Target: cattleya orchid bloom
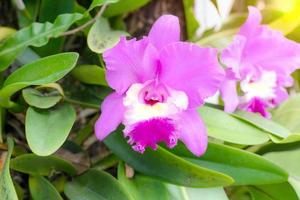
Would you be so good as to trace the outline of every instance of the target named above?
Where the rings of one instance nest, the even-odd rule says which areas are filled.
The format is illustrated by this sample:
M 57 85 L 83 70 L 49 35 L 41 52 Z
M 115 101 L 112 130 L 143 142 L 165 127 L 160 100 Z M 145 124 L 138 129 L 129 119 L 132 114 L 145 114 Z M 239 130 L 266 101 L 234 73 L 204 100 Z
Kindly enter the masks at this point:
M 125 127 L 123 132 L 129 143 L 135 151 L 142 153 L 149 147 L 155 150 L 158 142 L 165 142 L 170 149 L 176 145 L 178 140 L 182 141 L 192 153 L 199 156 L 205 152 L 207 145 L 207 137 L 205 125 L 197 112 L 196 108 L 204 104 L 204 99 L 214 94 L 217 90 L 224 77 L 223 71 L 219 66 L 217 58 L 217 50 L 212 48 L 202 48 L 196 45 L 185 42 L 180 42 L 180 30 L 179 21 L 177 17 L 170 15 L 164 15 L 157 20 L 150 31 L 149 35 L 139 40 L 133 39 L 128 41 L 123 36 L 117 45 L 103 54 L 103 57 L 106 64 L 106 78 L 108 83 L 115 91 L 104 99 L 101 108 L 101 114 L 95 125 L 95 132 L 98 139 L 102 140 L 118 127 L 121 122 Z
M 249 7 L 249 14 L 248 18 L 241 28 L 238 34 L 234 37 L 233 42 L 221 53 L 221 60 L 227 67 L 225 71 L 226 77 L 221 87 L 221 93 L 224 103 L 226 112 L 234 112 L 237 108 L 251 112 L 260 113 L 263 117 L 270 118 L 271 116 L 267 109 L 275 107 L 288 97 L 286 87 L 290 87 L 294 82 L 290 74 L 300 66 L 300 46 L 299 44 L 284 37 L 282 33 L 272 29 L 265 25 L 260 24 L 262 18 L 258 9 L 254 7 Z M 239 83 L 239 91 L 236 90 Z

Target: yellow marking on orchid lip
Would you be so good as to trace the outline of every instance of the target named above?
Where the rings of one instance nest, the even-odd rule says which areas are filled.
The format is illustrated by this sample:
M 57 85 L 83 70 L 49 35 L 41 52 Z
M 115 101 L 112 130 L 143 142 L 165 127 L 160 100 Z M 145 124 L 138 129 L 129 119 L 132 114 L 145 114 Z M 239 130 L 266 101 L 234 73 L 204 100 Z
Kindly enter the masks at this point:
M 299 16 L 300 10 L 300 2 L 299 0 L 297 1 L 293 1 L 293 3 L 291 7 L 292 9 L 286 12 L 284 12 L 283 16 L 279 18 L 271 23 L 270 22 L 270 27 L 274 29 L 276 29 L 280 31 L 285 35 L 287 35 L 300 25 L 300 14 Z

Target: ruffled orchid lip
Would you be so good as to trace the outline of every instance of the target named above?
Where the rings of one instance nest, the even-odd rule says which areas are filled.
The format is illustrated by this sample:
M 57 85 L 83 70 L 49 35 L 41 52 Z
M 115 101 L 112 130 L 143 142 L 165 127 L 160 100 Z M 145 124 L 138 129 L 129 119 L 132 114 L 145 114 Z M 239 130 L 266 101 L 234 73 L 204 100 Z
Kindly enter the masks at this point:
M 134 124 L 130 129 L 125 132 L 125 136 L 129 138 L 128 141 L 129 144 L 133 146 L 131 147 L 136 151 L 143 153 L 147 147 L 149 147 L 156 151 L 157 147 L 157 143 L 161 142 L 165 142 L 166 144 L 169 148 L 173 148 L 177 143 L 178 137 L 176 133 L 176 128 L 173 122 L 173 120 L 166 118 L 152 118 L 154 119 L 147 120 Z

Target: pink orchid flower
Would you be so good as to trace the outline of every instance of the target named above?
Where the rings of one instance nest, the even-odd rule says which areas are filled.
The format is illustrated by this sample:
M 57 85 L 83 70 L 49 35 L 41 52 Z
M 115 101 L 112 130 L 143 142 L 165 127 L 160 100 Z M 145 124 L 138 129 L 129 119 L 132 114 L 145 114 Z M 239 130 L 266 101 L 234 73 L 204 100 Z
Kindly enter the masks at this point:
M 134 39 L 128 40 L 123 37 L 117 45 L 103 54 L 103 57 L 106 64 L 106 78 L 108 83 L 115 91 L 106 98 L 102 104 L 101 109 L 101 115 L 95 125 L 95 132 L 98 139 L 102 140 L 117 128 L 122 123 L 125 127 L 123 132 L 129 143 L 135 151 L 142 153 L 149 147 L 155 150 L 158 142 L 165 142 L 170 149 L 176 145 L 178 140 L 182 141 L 192 153 L 199 156 L 205 152 L 207 145 L 207 135 L 205 126 L 197 112 L 196 108 L 204 104 L 204 99 L 214 94 L 217 90 L 224 77 L 223 71 L 219 66 L 217 58 L 217 50 L 212 48 L 202 48 L 196 45 L 185 42 L 180 42 L 180 30 L 179 21 L 177 17 L 170 15 L 164 15 L 157 20 L 150 31 L 149 35 L 139 40 Z
M 265 25 L 260 24 L 262 18 L 258 9 L 254 7 L 249 7 L 249 15 L 246 21 L 242 26 L 238 34 L 234 37 L 233 42 L 221 53 L 221 61 L 227 66 L 226 73 L 226 77 L 221 87 L 221 93 L 224 103 L 226 112 L 234 112 L 237 108 L 251 112 L 260 113 L 263 117 L 270 118 L 271 116 L 266 108 L 273 108 L 289 97 L 285 87 L 290 87 L 293 83 L 291 73 L 300 67 L 300 46 L 299 44 L 284 37 L 282 33 L 272 29 Z M 238 83 L 240 90 L 237 90 Z

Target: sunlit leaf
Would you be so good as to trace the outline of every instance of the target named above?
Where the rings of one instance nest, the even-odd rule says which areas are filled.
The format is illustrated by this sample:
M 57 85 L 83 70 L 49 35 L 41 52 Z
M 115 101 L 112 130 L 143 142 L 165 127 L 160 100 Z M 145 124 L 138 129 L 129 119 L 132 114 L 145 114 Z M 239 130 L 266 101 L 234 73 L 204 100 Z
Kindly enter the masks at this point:
M 228 114 L 223 111 L 213 108 L 204 106 L 198 110 L 206 125 L 208 131 L 208 135 L 215 138 L 232 143 L 249 145 L 262 144 L 269 140 L 268 133 L 242 120 L 240 120 Z
M 119 31 L 111 30 L 107 19 L 103 18 L 99 18 L 94 24 L 91 28 L 88 35 L 87 41 L 89 48 L 93 51 L 97 53 L 102 53 L 106 50 L 113 47 L 114 46 L 119 42 L 121 36 L 128 35 L 127 33 L 123 31 Z

